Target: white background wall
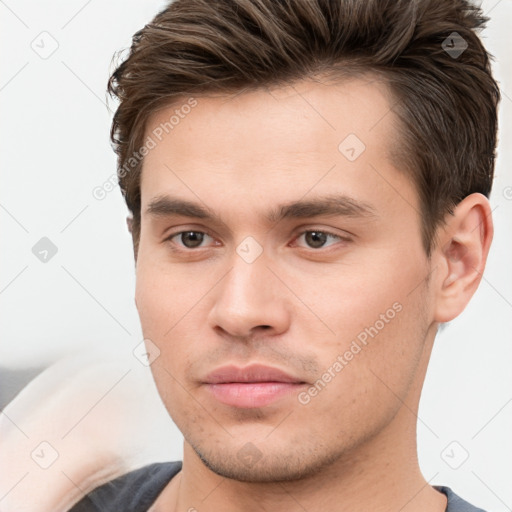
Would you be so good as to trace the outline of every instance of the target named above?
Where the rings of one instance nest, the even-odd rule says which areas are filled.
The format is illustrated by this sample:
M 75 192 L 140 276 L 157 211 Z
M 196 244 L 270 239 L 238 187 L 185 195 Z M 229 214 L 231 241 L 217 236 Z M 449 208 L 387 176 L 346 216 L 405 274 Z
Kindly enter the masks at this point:
M 51 364 L 66 355 L 106 350 L 127 358 L 142 338 L 134 301 L 134 265 L 130 237 L 125 224 L 126 210 L 118 187 L 102 200 L 95 199 L 91 191 L 115 174 L 115 158 L 109 143 L 110 114 L 105 104 L 105 91 L 114 52 L 129 45 L 132 34 L 146 23 L 164 6 L 164 1 L 46 1 L 13 0 L 0 3 L 0 49 L 2 61 L 0 80 L 1 123 L 0 130 L 2 184 L 0 190 L 1 253 L 0 293 L 1 321 L 0 365 L 16 368 Z M 422 468 L 427 479 L 450 486 L 468 500 L 492 511 L 512 510 L 511 460 L 512 402 L 511 372 L 512 356 L 512 228 L 512 61 L 510 57 L 512 10 L 511 0 L 484 0 L 482 9 L 492 17 L 482 37 L 496 60 L 493 68 L 502 88 L 499 155 L 492 197 L 496 234 L 482 285 L 466 311 L 439 335 L 427 378 L 419 416 L 419 449 Z M 31 249 L 43 237 L 49 237 L 58 251 L 46 264 L 37 259 Z M 180 456 L 181 440 L 174 430 L 170 448 L 154 447 L 154 454 Z M 454 469 L 468 454 L 467 460 Z

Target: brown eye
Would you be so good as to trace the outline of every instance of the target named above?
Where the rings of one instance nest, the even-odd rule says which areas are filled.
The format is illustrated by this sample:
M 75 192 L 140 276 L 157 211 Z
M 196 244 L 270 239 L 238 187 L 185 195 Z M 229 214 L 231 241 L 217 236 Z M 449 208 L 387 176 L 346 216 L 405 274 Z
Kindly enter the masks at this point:
M 189 231 L 181 233 L 181 241 L 185 247 L 190 248 L 195 248 L 201 245 L 204 238 L 204 234 L 199 232 L 192 231 Z
M 309 231 L 305 233 L 305 240 L 308 245 L 313 248 L 318 248 L 322 247 L 325 243 L 327 239 L 328 234 L 318 231 Z
M 297 239 L 298 241 L 303 237 L 307 247 L 313 249 L 320 249 L 334 244 L 340 241 L 348 241 L 347 239 L 339 235 L 334 234 L 327 231 L 319 230 L 306 230 L 301 233 Z M 329 239 L 334 240 L 329 243 Z
M 178 233 L 171 238 L 179 237 L 181 244 L 185 247 L 191 249 L 199 247 L 202 243 L 205 237 L 205 233 L 197 231 L 183 231 L 185 232 Z

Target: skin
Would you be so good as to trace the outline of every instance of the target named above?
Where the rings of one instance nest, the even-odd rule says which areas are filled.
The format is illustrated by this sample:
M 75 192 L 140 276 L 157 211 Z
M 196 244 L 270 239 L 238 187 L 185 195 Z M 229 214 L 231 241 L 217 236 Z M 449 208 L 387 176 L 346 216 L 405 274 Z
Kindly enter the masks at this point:
M 238 510 L 445 511 L 446 497 L 427 484 L 418 467 L 416 444 L 416 427 L 419 398 L 438 324 L 453 319 L 462 311 L 479 284 L 492 236 L 492 224 L 488 200 L 478 193 L 466 197 L 438 230 L 438 243 L 428 259 L 421 240 L 421 218 L 417 190 L 406 172 L 396 167 L 388 154 L 398 133 L 387 86 L 367 77 L 329 85 L 305 79 L 288 87 L 243 92 L 232 96 L 200 96 L 196 107 L 145 157 L 141 182 L 141 234 L 136 263 L 136 301 L 144 335 L 161 353 L 150 366 L 159 392 L 167 410 L 184 435 L 183 469 L 166 487 L 150 510 L 234 511 Z M 241 409 L 218 402 L 203 384 L 206 374 L 227 363 L 241 367 L 255 362 L 277 367 L 306 383 L 300 389 L 265 407 Z M 278 205 L 320 198 L 330 194 L 342 194 L 371 207 L 371 215 L 321 215 L 270 222 L 264 216 Z M 216 220 L 179 215 L 154 215 L 147 212 L 150 204 L 165 195 L 192 201 L 216 213 Z M 333 364 L 360 334 L 394 307 L 399 310 L 338 373 L 332 371 Z M 351 162 L 337 148 L 349 133 L 356 134 L 367 148 Z M 263 252 L 250 264 L 235 251 L 249 235 L 257 241 Z M 330 367 L 332 379 L 305 405 L 298 400 L 299 391 L 307 391 Z M 153 114 L 147 125 L 147 134 L 173 114 L 176 103 Z M 186 248 L 195 238 L 178 235 L 185 230 L 206 233 L 198 247 Z M 334 233 L 317 246 L 306 230 Z M 250 464 L 241 456 L 250 441 L 254 458 Z

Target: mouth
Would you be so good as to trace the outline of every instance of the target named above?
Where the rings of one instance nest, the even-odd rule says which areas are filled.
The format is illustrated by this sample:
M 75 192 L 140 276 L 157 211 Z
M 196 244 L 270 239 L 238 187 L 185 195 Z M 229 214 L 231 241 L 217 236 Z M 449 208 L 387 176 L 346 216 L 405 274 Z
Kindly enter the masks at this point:
M 243 408 L 252 408 L 263 407 L 284 398 L 297 393 L 307 383 L 276 368 L 260 365 L 251 365 L 244 368 L 240 368 L 233 366 L 227 366 L 216 369 L 207 376 L 204 383 L 207 391 L 218 401 L 228 406 Z

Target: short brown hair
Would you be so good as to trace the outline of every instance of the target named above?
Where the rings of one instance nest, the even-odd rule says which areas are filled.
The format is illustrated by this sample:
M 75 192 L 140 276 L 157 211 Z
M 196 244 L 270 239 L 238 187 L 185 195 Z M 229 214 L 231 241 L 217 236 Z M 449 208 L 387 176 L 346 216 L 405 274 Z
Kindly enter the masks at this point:
M 241 90 L 280 85 L 326 73 L 355 76 L 372 72 L 384 77 L 396 102 L 392 107 L 400 122 L 400 148 L 395 149 L 403 169 L 409 172 L 418 190 L 423 218 L 422 234 L 426 254 L 430 254 L 437 226 L 463 198 L 476 191 L 489 197 L 493 180 L 497 129 L 497 106 L 500 99 L 499 88 L 491 74 L 490 57 L 476 33 L 489 21 L 469 0 L 175 0 L 134 36 L 128 56 L 109 78 L 108 91 L 120 101 L 112 122 L 111 139 L 118 158 L 118 180 L 132 217 L 132 228 L 135 256 L 138 248 L 141 214 L 140 181 L 143 159 L 139 156 L 149 115 L 158 109 L 172 104 L 184 96 L 211 92 L 234 93 Z

